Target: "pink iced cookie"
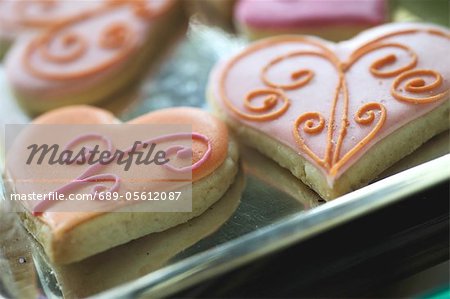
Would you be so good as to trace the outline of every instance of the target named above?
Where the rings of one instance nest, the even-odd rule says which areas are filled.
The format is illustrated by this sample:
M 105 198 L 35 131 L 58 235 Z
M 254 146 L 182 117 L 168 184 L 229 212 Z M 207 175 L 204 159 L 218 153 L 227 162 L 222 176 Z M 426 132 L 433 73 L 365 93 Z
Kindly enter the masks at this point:
M 359 32 L 370 27 L 384 23 L 388 18 L 388 8 L 385 0 L 281 0 L 267 0 L 263 1 L 245 0 L 241 0 L 238 4 L 235 10 L 235 17 L 239 27 L 252 39 L 257 39 L 263 37 L 284 33 L 316 35 L 333 41 L 344 40 L 353 36 Z
M 43 30 L 60 22 L 66 21 L 71 18 L 73 18 L 107 4 L 108 0 L 90 1 L 84 1 L 62 0 L 56 1 L 52 0 L 48 1 L 38 0 L 0 0 L 0 52 L 5 52 L 18 36 L 26 32 Z
M 42 246 L 50 261 L 55 264 L 66 264 L 75 262 L 151 233 L 163 231 L 200 215 L 221 198 L 233 182 L 239 168 L 237 147 L 228 134 L 228 129 L 224 123 L 206 112 L 194 108 L 180 107 L 161 110 L 146 114 L 127 122 L 138 127 L 148 126 L 148 134 L 137 137 L 141 142 L 153 142 L 167 153 L 171 164 L 156 166 L 150 164 L 136 163 L 126 171 L 117 161 L 87 163 L 86 161 L 74 164 L 66 163 L 57 165 L 44 162 L 36 167 L 26 163 L 29 144 L 56 144 L 61 148 L 74 149 L 99 145 L 102 151 L 106 149 L 113 152 L 119 149 L 126 150 L 135 139 L 130 139 L 121 134 L 101 132 L 101 125 L 115 124 L 120 132 L 120 121 L 107 111 L 89 106 L 72 106 L 57 109 L 42 115 L 33 121 L 33 125 L 24 129 L 14 141 L 11 151 L 7 158 L 5 182 L 18 194 L 49 194 L 56 192 L 70 196 L 86 194 L 94 196 L 101 192 L 115 192 L 121 195 L 119 201 L 106 203 L 100 199 L 88 202 L 43 200 L 23 202 L 23 211 L 20 215 L 24 225 Z M 193 194 L 190 212 L 171 210 L 166 212 L 144 209 L 134 200 L 132 205 L 124 198 L 134 192 L 145 193 L 155 191 L 159 186 L 161 191 L 179 190 Z M 72 126 L 85 125 L 97 125 L 86 128 L 86 132 L 82 133 L 69 129 L 64 134 L 46 134 L 41 128 L 60 125 Z M 163 127 L 157 127 L 151 135 L 152 126 L 165 124 L 187 126 L 185 132 L 166 134 Z M 126 133 L 133 136 L 133 129 Z
M 380 26 L 367 31 L 348 41 L 335 44 L 316 38 L 304 36 L 283 36 L 270 38 L 254 43 L 237 55 L 217 66 L 211 76 L 208 95 L 218 114 L 222 116 L 243 140 L 288 169 L 326 199 L 331 199 L 367 184 L 388 167 L 411 152 L 433 136 L 449 128 L 450 70 L 447 57 L 450 50 L 450 31 L 446 28 L 432 25 L 403 23 Z
M 74 104 L 92 104 L 108 100 L 137 80 L 149 64 L 174 38 L 183 27 L 184 20 L 180 2 L 173 0 L 119 1 L 108 0 L 109 5 L 105 5 L 58 24 L 40 33 L 25 36 L 17 41 L 6 57 L 6 74 L 15 95 L 25 108 L 33 113 L 41 113 L 54 108 Z

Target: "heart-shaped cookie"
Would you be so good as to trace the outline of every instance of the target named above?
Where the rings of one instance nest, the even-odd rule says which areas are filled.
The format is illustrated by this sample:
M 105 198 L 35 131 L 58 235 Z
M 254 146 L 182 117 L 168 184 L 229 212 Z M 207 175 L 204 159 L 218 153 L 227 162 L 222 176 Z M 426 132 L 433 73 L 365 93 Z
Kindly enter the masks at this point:
M 41 30 L 56 25 L 56 24 L 78 16 L 102 5 L 109 0 L 102 0 L 90 3 L 90 5 L 86 5 L 87 2 L 66 0 L 58 1 L 37 1 L 17 0 L 13 1 L 5 0 L 0 0 L 0 60 L 20 34 L 32 31 Z
M 34 34 L 25 35 L 17 41 L 8 53 L 5 62 L 7 78 L 17 99 L 32 113 L 41 113 L 57 107 L 76 104 L 92 104 L 107 100 L 131 85 L 144 73 L 151 62 L 161 53 L 161 49 L 170 44 L 183 27 L 184 20 L 180 2 L 172 0 L 148 0 L 142 1 L 118 0 L 104 0 L 96 4 L 84 3 L 67 4 L 58 6 L 76 6 L 80 12 Z
M 32 138 L 29 132 L 40 132 L 33 128 L 52 125 L 95 125 L 116 124 L 120 122 L 110 113 L 100 109 L 86 106 L 73 106 L 52 111 L 34 120 L 33 127 L 24 129 L 15 141 L 7 155 L 6 171 L 8 180 L 15 194 L 48 194 L 52 192 L 58 192 L 66 195 L 110 191 L 122 195 L 125 206 L 112 204 L 115 210 L 108 212 L 104 210 L 94 210 L 102 203 L 97 200 L 90 205 L 88 210 L 76 210 L 77 206 L 85 203 L 55 202 L 47 197 L 22 215 L 25 226 L 43 246 L 52 261 L 56 263 L 65 264 L 83 259 L 94 254 L 150 233 L 165 230 L 199 215 L 220 198 L 232 183 L 237 172 L 237 149 L 229 139 L 226 126 L 219 120 L 205 112 L 194 108 L 175 108 L 157 111 L 140 117 L 129 122 L 126 134 L 133 135 L 134 128 L 144 128 L 143 135 L 155 137 L 154 125 L 170 124 L 188 126 L 189 134 L 189 155 L 184 155 L 187 147 L 179 145 L 186 134 L 171 134 L 169 140 L 164 136 L 170 136 L 163 132 L 157 131 L 156 144 L 167 142 L 170 147 L 165 146 L 170 163 L 153 168 L 149 165 L 136 163 L 127 171 L 115 160 L 111 160 L 104 164 L 100 162 L 56 165 L 43 163 L 33 168 L 24 161 L 22 151 L 27 151 L 28 144 L 34 144 L 36 139 L 41 139 L 42 144 L 51 144 L 52 137 L 42 135 Z M 137 212 L 122 211 L 119 209 L 130 207 L 127 196 L 136 192 L 142 194 L 157 191 L 154 180 L 177 181 L 181 172 L 187 174 L 192 186 L 192 212 L 148 212 L 142 209 L 132 209 Z M 83 138 L 67 127 L 66 132 L 68 143 L 64 140 L 61 144 L 74 144 L 73 140 L 86 142 L 85 147 L 92 147 L 84 137 L 98 135 L 91 132 L 83 132 Z M 94 144 L 101 144 L 106 139 L 118 149 L 125 148 L 119 141 L 124 139 L 128 146 L 129 140 L 122 138 L 115 138 L 124 127 L 114 127 L 112 132 L 119 132 L 111 138 L 105 134 Z M 158 170 L 163 177 L 154 175 Z M 141 203 L 132 202 L 131 207 Z M 149 134 L 153 127 L 153 135 Z M 54 135 L 58 134 L 55 128 Z M 135 139 L 143 141 L 148 139 Z
M 393 163 L 409 153 L 436 134 L 448 128 L 450 65 L 448 58 L 450 51 L 450 34 L 447 28 L 423 24 L 393 24 L 378 27 L 368 31 L 349 41 L 335 44 L 311 37 L 301 36 L 286 36 L 273 38 L 254 43 L 237 55 L 217 66 L 210 79 L 208 96 L 216 110 L 245 141 L 287 168 L 326 199 L 331 199 L 366 184 Z

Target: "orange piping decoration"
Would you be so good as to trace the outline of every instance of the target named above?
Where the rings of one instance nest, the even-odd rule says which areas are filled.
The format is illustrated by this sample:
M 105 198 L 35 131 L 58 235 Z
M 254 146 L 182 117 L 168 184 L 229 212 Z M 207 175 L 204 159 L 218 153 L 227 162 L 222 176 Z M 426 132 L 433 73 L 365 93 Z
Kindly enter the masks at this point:
M 347 127 L 349 126 L 348 115 L 349 105 L 349 101 L 348 90 L 344 75 L 342 73 L 341 78 L 341 84 L 343 91 L 344 103 L 343 114 L 342 114 L 340 130 L 337 144 L 334 152 L 332 164 L 338 163 L 337 162 L 339 158 L 342 145 L 345 137 L 347 133 Z M 334 107 L 333 112 L 334 116 L 335 112 L 336 107 Z M 336 93 L 338 94 L 338 90 Z M 337 101 L 336 99 L 336 103 L 337 105 Z
M 130 30 L 126 24 L 120 23 L 116 23 L 108 26 L 104 31 L 100 38 L 100 47 L 107 49 L 115 49 L 123 47 L 127 42 L 127 38 L 130 34 Z
M 386 34 L 365 44 L 353 52 L 347 62 L 342 62 L 328 49 L 319 42 L 302 37 L 274 38 L 258 43 L 231 59 L 222 72 L 219 83 L 219 92 L 226 106 L 236 114 L 247 120 L 267 121 L 281 116 L 287 109 L 289 101 L 284 94 L 284 90 L 293 90 L 301 88 L 311 82 L 314 76 L 314 72 L 310 70 L 301 70 L 291 73 L 291 79 L 295 82 L 288 84 L 278 84 L 271 81 L 267 78 L 268 71 L 276 64 L 286 59 L 302 55 L 313 55 L 325 58 L 335 65 L 339 76 L 339 82 L 335 91 L 328 124 L 326 153 L 323 159 L 317 156 L 307 145 L 299 130 L 300 126 L 304 123 L 303 131 L 308 134 L 318 134 L 322 132 L 325 126 L 325 119 L 317 112 L 307 112 L 298 117 L 294 123 L 293 135 L 298 146 L 318 164 L 326 169 L 330 175 L 335 176 L 344 164 L 374 138 L 385 122 L 388 113 L 384 105 L 373 102 L 363 105 L 354 116 L 354 120 L 361 125 L 370 125 L 374 123 L 376 118 L 375 109 L 380 111 L 378 121 L 369 134 L 341 158 L 341 149 L 347 133 L 349 101 L 348 89 L 345 78 L 345 73 L 361 58 L 371 52 L 384 48 L 397 48 L 403 50 L 411 57 L 411 61 L 406 65 L 389 71 L 382 71 L 383 67 L 397 62 L 397 55 L 391 54 L 377 60 L 371 64 L 369 70 L 374 77 L 385 78 L 391 78 L 397 76 L 392 83 L 391 94 L 398 100 L 418 104 L 424 104 L 440 100 L 449 95 L 449 90 L 439 94 L 418 99 L 398 94 L 397 89 L 405 79 L 415 76 L 433 76 L 435 81 L 426 85 L 425 79 L 417 78 L 413 79 L 406 83 L 405 90 L 412 93 L 430 92 L 442 85 L 442 76 L 434 70 L 412 70 L 417 66 L 418 58 L 411 48 L 398 43 L 381 43 L 385 39 L 401 35 L 423 32 L 450 39 L 450 34 L 436 30 L 426 30 L 410 29 Z M 261 89 L 250 92 L 244 100 L 244 107 L 253 112 L 263 112 L 275 108 L 278 99 L 270 96 L 264 100 L 263 106 L 257 107 L 250 106 L 250 99 L 257 95 L 269 94 L 269 91 L 277 95 L 285 101 L 283 109 L 269 114 L 256 116 L 245 113 L 236 108 L 226 94 L 225 88 L 227 75 L 232 67 L 242 58 L 267 46 L 291 42 L 297 42 L 318 47 L 321 52 L 311 51 L 298 51 L 279 56 L 272 60 L 262 69 L 261 80 L 265 85 L 276 89 Z M 343 109 L 337 141 L 335 147 L 333 140 L 335 129 L 335 116 L 341 90 L 343 94 Z
M 59 55 L 51 54 L 49 49 L 51 45 L 58 37 L 58 33 L 67 27 L 84 20 L 84 16 L 73 22 L 68 22 L 54 28 L 39 38 L 37 38 L 29 44 L 24 53 L 24 65 L 27 71 L 37 77 L 50 80 L 64 80 L 79 79 L 90 75 L 97 72 L 100 72 L 125 59 L 134 51 L 136 38 L 127 24 L 113 24 L 106 28 L 100 37 L 99 46 L 109 49 L 111 48 L 118 49 L 119 53 L 103 63 L 81 71 L 65 74 L 43 70 L 34 66 L 32 62 L 32 57 L 35 52 L 39 53 L 43 59 L 53 63 L 68 63 L 78 60 L 87 50 L 87 44 L 83 37 L 74 33 L 66 33 L 59 37 L 62 41 L 63 45 L 67 47 L 74 47 L 74 45 L 79 45 L 67 55 Z M 106 11 L 103 8 L 102 12 Z M 96 13 L 91 14 L 96 15 Z
M 69 33 L 61 37 L 63 47 L 71 47 L 76 46 L 69 54 L 63 55 L 57 55 L 51 52 L 49 48 L 50 44 L 47 37 L 43 37 L 42 43 L 46 45 L 39 48 L 39 52 L 41 56 L 47 60 L 52 61 L 56 63 L 66 63 L 77 59 L 85 53 L 87 48 L 87 44 L 86 40 L 79 35 L 73 33 Z
M 450 39 L 450 33 L 447 33 L 439 30 L 433 29 L 429 29 L 427 32 L 430 34 L 435 35 L 446 38 Z
M 393 47 L 398 48 L 404 50 L 411 56 L 412 60 L 405 66 L 398 68 L 394 70 L 384 72 L 379 69 L 389 64 L 394 64 L 397 60 L 397 56 L 392 54 L 393 55 L 388 55 L 372 63 L 370 67 L 370 72 L 375 76 L 383 78 L 388 78 L 402 73 L 413 68 L 417 65 L 417 55 L 408 47 L 401 44 L 393 43 L 388 43 L 386 44 L 374 44 L 368 45 L 365 49 L 364 47 L 354 52 L 349 61 L 346 65 L 346 70 L 349 68 L 362 57 L 367 54 L 373 51 L 378 50 L 382 48 Z
M 34 0 L 32 1 L 16 1 L 14 9 L 16 10 L 19 17 L 17 21 L 19 25 L 30 27 L 48 27 L 69 22 L 74 21 L 81 17 L 90 17 L 91 14 L 101 13 L 104 9 L 108 9 L 110 7 L 114 7 L 126 5 L 130 5 L 134 10 L 136 16 L 149 19 L 155 19 L 167 13 L 175 4 L 175 0 L 167 0 L 157 9 L 150 9 L 146 2 L 149 0 L 98 0 L 106 3 L 98 8 L 81 12 L 72 16 L 61 17 L 53 16 L 49 19 L 48 17 L 38 18 L 34 18 L 26 15 L 26 7 L 33 5 L 43 5 L 47 9 L 52 9 L 52 7 L 59 5 L 58 0 Z
M 308 112 L 298 117 L 294 124 L 294 129 L 293 134 L 296 142 L 299 146 L 301 148 L 309 155 L 320 165 L 323 167 L 327 167 L 326 159 L 322 159 L 317 156 L 306 144 L 304 139 L 299 132 L 299 128 L 304 121 L 305 125 L 303 128 L 304 131 L 311 134 L 318 134 L 322 132 L 325 126 L 325 121 L 323 117 L 320 113 L 316 112 Z M 318 121 L 317 125 L 314 124 L 314 120 Z
M 365 137 L 354 147 L 348 152 L 338 161 L 334 165 L 330 170 L 330 175 L 335 176 L 341 167 L 352 157 L 374 138 L 385 122 L 387 114 L 386 108 L 380 103 L 371 102 L 364 105 L 359 109 L 355 116 L 355 121 L 363 125 L 367 125 L 372 124 L 375 119 L 375 114 L 373 110 L 378 108 L 381 112 L 379 120 L 376 125 L 369 134 Z M 363 115 L 368 113 L 368 117 L 364 118 Z
M 282 61 L 286 59 L 298 56 L 306 55 L 317 56 L 327 59 L 332 59 L 332 58 L 323 53 L 311 51 L 298 51 L 300 52 L 295 52 L 282 56 L 276 58 L 268 63 L 262 70 L 261 79 L 266 85 L 274 88 L 278 88 L 286 90 L 294 90 L 302 87 L 310 82 L 314 76 L 314 72 L 310 70 L 299 70 L 291 74 L 291 79 L 295 81 L 290 84 L 280 84 L 274 83 L 268 79 L 267 73 L 273 66 Z
M 12 8 L 17 12 L 18 16 L 18 22 L 20 25 L 34 27 L 44 27 L 63 22 L 70 18 L 58 17 L 52 16 L 52 18 L 34 18 L 26 15 L 26 11 L 28 7 L 35 5 L 42 6 L 45 10 L 54 9 L 54 7 L 58 5 L 58 2 L 55 0 L 36 0 L 34 1 L 16 1 L 14 5 L 16 6 Z
M 434 82 L 427 84 L 422 78 L 418 78 L 412 79 L 406 83 L 405 90 L 411 93 L 422 93 L 429 92 L 440 87 L 443 81 L 442 76 L 437 72 L 433 70 L 420 69 L 416 70 L 412 70 L 404 73 L 395 78 L 394 82 L 392 84 L 391 92 L 394 97 L 398 100 L 415 104 L 420 104 L 431 103 L 442 99 L 448 96 L 450 91 L 448 90 L 441 93 L 435 95 L 422 98 L 415 98 L 403 95 L 400 94 L 397 90 L 404 80 L 414 76 L 431 76 L 435 78 Z
M 236 109 L 235 112 L 242 117 L 249 120 L 258 121 L 262 121 L 276 119 L 286 111 L 289 107 L 290 103 L 284 92 L 274 89 L 259 89 L 248 93 L 244 101 L 244 106 L 248 109 L 254 112 L 264 112 L 269 111 L 276 106 L 279 98 L 281 98 L 284 104 L 278 110 L 265 114 L 255 115 L 247 114 L 243 113 Z M 263 102 L 263 106 L 254 106 L 251 102 L 253 98 L 264 95 L 268 95 Z
M 25 49 L 23 64 L 26 70 L 31 74 L 37 77 L 49 80 L 66 80 L 79 79 L 104 70 L 126 59 L 135 50 L 136 40 L 135 34 L 127 24 L 123 23 L 114 23 L 108 26 L 102 33 L 99 40 L 99 46 L 106 49 L 113 49 L 118 51 L 117 55 L 102 63 L 81 71 L 65 74 L 43 70 L 34 66 L 32 62 L 32 56 L 38 54 L 45 60 L 51 63 L 71 63 L 82 57 L 87 52 L 88 46 L 87 42 L 81 35 L 74 33 L 68 33 L 58 36 L 58 33 L 75 24 L 108 12 L 120 5 L 130 5 L 134 7 L 136 16 L 141 17 L 145 15 L 149 18 L 155 18 L 165 13 L 174 5 L 174 1 L 167 1 L 157 10 L 150 12 L 148 10 L 147 2 L 127 0 L 109 0 L 105 5 L 74 17 L 65 19 L 65 21 L 60 21 L 45 33 L 31 42 Z M 50 46 L 57 38 L 61 39 L 62 44 L 66 49 L 73 48 L 68 54 L 59 55 L 51 53 Z
M 277 89 L 263 89 L 254 91 L 248 94 L 244 100 L 244 107 L 253 112 L 268 112 L 265 114 L 260 114 L 256 115 L 243 112 L 236 108 L 226 94 L 225 87 L 226 75 L 233 66 L 242 58 L 247 55 L 257 51 L 269 45 L 274 41 L 287 42 L 302 42 L 319 48 L 323 52 L 314 52 L 310 51 L 306 52 L 297 52 L 290 55 L 315 55 L 329 59 L 333 63 L 337 63 L 338 59 L 333 53 L 319 42 L 315 40 L 301 37 L 292 37 L 283 39 L 275 37 L 274 39 L 258 42 L 252 47 L 242 52 L 233 58 L 226 64 L 222 73 L 219 79 L 219 91 L 226 106 L 236 114 L 247 120 L 258 121 L 264 121 L 276 119 L 285 113 L 291 104 L 289 100 L 281 88 L 276 83 L 269 83 L 271 87 L 277 86 Z M 272 93 L 278 96 L 277 101 L 281 98 L 284 101 L 282 107 L 275 111 L 269 112 L 276 107 L 273 103 L 274 99 L 265 99 L 263 108 L 256 110 L 252 108 L 247 104 L 251 101 L 251 96 L 260 95 L 264 92 L 268 94 Z M 291 75 L 291 78 L 296 79 L 300 76 L 307 75 L 307 77 L 314 75 L 309 72 L 302 71 L 300 72 L 296 72 Z M 266 66 L 266 67 L 261 76 L 262 82 L 270 82 L 265 75 L 265 74 L 272 65 Z M 279 58 L 271 64 L 275 64 L 284 59 L 285 58 Z M 301 83 L 302 84 L 307 84 L 309 79 L 303 79 Z M 297 81 L 295 85 L 299 84 Z M 303 81 L 308 81 L 305 83 Z

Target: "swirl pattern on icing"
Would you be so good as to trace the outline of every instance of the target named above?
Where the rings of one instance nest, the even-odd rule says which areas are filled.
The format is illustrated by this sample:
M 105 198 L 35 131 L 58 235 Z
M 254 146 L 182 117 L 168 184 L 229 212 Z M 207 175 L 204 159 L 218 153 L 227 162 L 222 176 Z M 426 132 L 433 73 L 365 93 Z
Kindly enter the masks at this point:
M 249 111 L 262 113 L 260 114 L 251 114 L 243 113 L 236 109 L 235 112 L 245 119 L 257 121 L 263 121 L 267 120 L 274 119 L 281 115 L 289 108 L 290 104 L 288 99 L 284 92 L 276 89 L 258 89 L 252 91 L 248 93 L 244 101 L 244 105 Z M 258 106 L 253 105 L 252 100 L 262 96 L 265 96 L 262 106 Z M 277 110 L 273 110 L 276 105 L 277 105 L 278 101 L 282 101 L 283 105 Z
M 390 54 L 373 62 L 370 67 L 370 71 L 373 75 L 377 77 L 386 78 L 398 75 L 413 68 L 417 65 L 417 55 L 408 47 L 404 45 L 396 43 L 388 43 L 384 44 L 373 44 L 356 51 L 355 52 L 350 61 L 346 66 L 347 69 L 356 62 L 362 57 L 370 52 L 378 50 L 384 48 L 395 48 L 400 49 L 404 51 L 410 56 L 411 60 L 407 65 L 388 71 L 382 71 L 382 68 L 388 65 L 394 64 L 397 60 L 397 56 L 394 54 Z
M 317 111 L 304 112 L 293 121 L 292 135 L 299 149 L 308 156 L 332 178 L 337 176 L 340 169 L 372 141 L 385 124 L 389 112 L 383 100 L 378 98 L 376 102 L 366 102 L 366 99 L 361 99 L 362 103 L 354 113 L 353 117 L 349 117 L 350 109 L 349 102 L 351 97 L 347 77 L 352 68 L 369 55 L 378 53 L 375 60 L 370 63 L 368 71 L 376 80 L 391 79 L 390 93 L 392 98 L 400 102 L 423 105 L 441 100 L 449 96 L 449 89 L 443 89 L 443 76 L 436 70 L 417 68 L 420 57 L 409 44 L 400 42 L 392 42 L 391 38 L 422 33 L 449 40 L 450 34 L 436 29 L 423 30 L 419 29 L 406 29 L 388 33 L 367 42 L 355 50 L 343 61 L 324 45 L 314 39 L 290 37 L 274 38 L 260 42 L 248 48 L 230 60 L 219 75 L 219 94 L 225 106 L 238 116 L 247 120 L 264 122 L 276 120 L 284 116 L 289 109 L 290 101 L 307 101 L 307 99 L 288 97 L 289 92 L 307 88 L 316 80 L 315 72 L 311 69 L 296 67 L 296 71 L 289 73 L 289 83 L 279 83 L 269 77 L 271 69 L 287 61 L 292 61 L 290 66 L 292 69 L 296 57 L 305 56 L 323 59 L 331 63 L 338 77 L 336 86 L 330 106 L 329 116 Z M 231 69 L 243 58 L 273 45 L 276 47 L 283 43 L 296 42 L 315 49 L 300 51 L 290 50 L 269 60 L 259 71 L 261 88 L 249 91 L 243 105 L 236 105 L 231 99 L 225 86 Z M 365 128 L 365 136 L 349 148 L 343 146 L 350 126 Z M 326 132 L 325 150 L 321 153 L 311 148 L 308 143 L 309 139 L 317 138 Z M 269 95 L 257 109 L 248 105 L 248 95 Z M 281 98 L 285 104 L 282 107 L 277 103 Z M 330 99 L 321 99 L 325 102 Z M 283 70 L 288 71 L 286 66 Z
M 72 16 L 73 17 L 74 12 L 68 10 L 66 11 L 62 9 L 64 5 L 64 1 L 50 0 L 39 0 L 31 1 L 19 0 L 14 2 L 9 5 L 12 5 L 12 12 L 15 14 L 16 18 L 15 18 L 18 23 L 23 26 L 38 27 L 48 26 L 53 25 L 67 20 Z
M 330 170 L 331 175 L 335 176 L 340 168 L 344 164 L 354 155 L 364 147 L 368 142 L 372 140 L 377 133 L 381 128 L 385 122 L 387 114 L 387 110 L 385 106 L 380 103 L 372 102 L 361 106 L 357 112 L 354 117 L 355 121 L 360 124 L 366 126 L 373 125 L 376 119 L 376 112 L 374 111 L 379 111 L 380 114 L 377 121 L 375 125 L 368 135 L 363 138 L 357 145 L 348 152 L 340 159 L 340 146 L 338 149 L 339 151 L 336 151 L 333 158 L 333 166 Z M 344 138 L 346 134 L 343 134 L 339 137 Z
M 300 115 L 295 122 L 294 127 L 293 134 L 296 141 L 300 148 L 301 148 L 317 162 L 317 163 L 323 167 L 326 167 L 326 161 L 315 154 L 306 144 L 305 138 L 301 136 L 299 128 L 304 124 L 302 131 L 308 134 L 319 134 L 324 130 L 325 126 L 325 119 L 320 113 L 316 112 L 310 112 Z
M 170 7 L 173 3 L 173 0 L 164 0 L 158 5 L 149 4 L 153 0 L 99 0 L 94 2 L 82 1 L 60 0 L 16 0 L 12 1 L 0 1 L 2 8 L 7 14 L 4 15 L 5 20 L 0 20 L 8 23 L 12 23 L 26 27 L 47 27 L 69 22 L 83 16 L 87 17 L 92 14 L 96 14 L 109 7 L 128 6 L 132 9 L 136 17 L 148 19 L 156 18 L 164 14 Z
M 292 40 L 299 40 L 314 47 L 318 47 L 323 52 L 317 51 L 305 51 L 289 53 L 288 55 L 278 57 L 268 63 L 262 70 L 260 77 L 268 88 L 263 88 L 250 91 L 244 99 L 244 105 L 251 113 L 243 112 L 236 108 L 228 97 L 225 88 L 225 82 L 226 78 L 225 73 L 221 76 L 219 86 L 222 97 L 226 106 L 242 118 L 255 121 L 265 121 L 275 119 L 284 114 L 290 106 L 290 99 L 286 96 L 285 91 L 300 88 L 310 82 L 314 76 L 313 70 L 302 69 L 291 73 L 291 78 L 293 82 L 288 84 L 280 84 L 273 81 L 269 78 L 268 73 L 272 67 L 281 62 L 290 58 L 298 56 L 315 56 L 328 60 L 334 64 L 338 64 L 338 58 L 330 51 L 319 42 L 314 40 L 310 40 L 306 38 L 292 38 Z M 227 65 L 226 69 L 230 69 L 249 52 L 243 52 L 232 59 Z M 265 96 L 262 106 L 256 107 L 250 103 L 254 99 L 259 96 Z M 255 52 L 267 46 L 266 43 L 262 43 L 248 51 Z M 276 108 L 278 102 L 282 102 L 282 106 L 277 109 Z M 260 114 L 255 114 L 256 111 Z
M 165 13 L 173 3 L 169 0 L 163 1 L 161 5 L 153 8 L 147 1 L 117 0 L 105 0 L 103 5 L 95 9 L 81 13 L 77 16 L 60 21 L 49 29 L 29 42 L 22 57 L 24 66 L 27 72 L 38 78 L 57 81 L 74 80 L 88 77 L 107 70 L 129 58 L 143 41 L 145 31 L 148 26 L 149 19 L 153 19 Z M 98 22 L 90 26 L 86 26 L 91 22 Z M 90 37 L 94 34 L 94 39 Z
M 109 25 L 101 31 L 97 44 L 89 44 L 87 38 L 81 30 L 76 31 L 71 28 L 77 23 L 71 22 L 66 25 L 56 27 L 31 42 L 26 49 L 23 60 L 24 65 L 28 72 L 39 78 L 51 80 L 66 80 L 77 79 L 85 77 L 106 69 L 126 58 L 134 50 L 137 41 L 132 28 L 128 25 L 124 23 L 113 23 Z M 60 70 L 81 62 L 88 53 L 90 47 L 97 47 L 115 52 L 109 57 L 82 69 L 64 72 Z M 51 67 L 44 68 L 36 64 L 36 60 L 41 60 L 46 64 L 50 65 Z M 77 22 L 84 22 L 85 18 L 80 18 Z
M 418 69 L 405 72 L 396 77 L 392 85 L 391 93 L 397 100 L 417 104 L 424 104 L 433 102 L 438 101 L 448 96 L 450 91 L 448 89 L 440 93 L 434 95 L 430 95 L 430 93 L 442 86 L 443 80 L 441 74 L 433 70 L 422 69 Z M 404 91 L 405 90 L 411 93 L 424 96 L 418 98 L 404 95 L 400 93 L 398 89 L 406 79 L 411 79 L 405 83 Z M 434 79 L 431 83 L 427 83 L 421 76 L 430 76 L 434 78 Z

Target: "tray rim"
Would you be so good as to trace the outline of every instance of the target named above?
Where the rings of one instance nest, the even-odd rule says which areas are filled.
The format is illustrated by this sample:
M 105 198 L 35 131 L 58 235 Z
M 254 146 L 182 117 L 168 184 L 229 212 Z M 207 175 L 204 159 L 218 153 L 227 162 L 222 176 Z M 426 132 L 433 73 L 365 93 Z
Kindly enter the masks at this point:
M 168 296 L 202 281 L 250 262 L 258 258 L 275 252 L 327 230 L 336 225 L 341 224 L 402 200 L 419 191 L 450 179 L 450 153 L 403 171 L 347 194 L 313 209 L 299 212 L 286 218 L 235 239 L 162 268 L 135 280 L 94 295 L 90 298 L 135 297 L 142 295 L 153 297 L 161 297 Z

